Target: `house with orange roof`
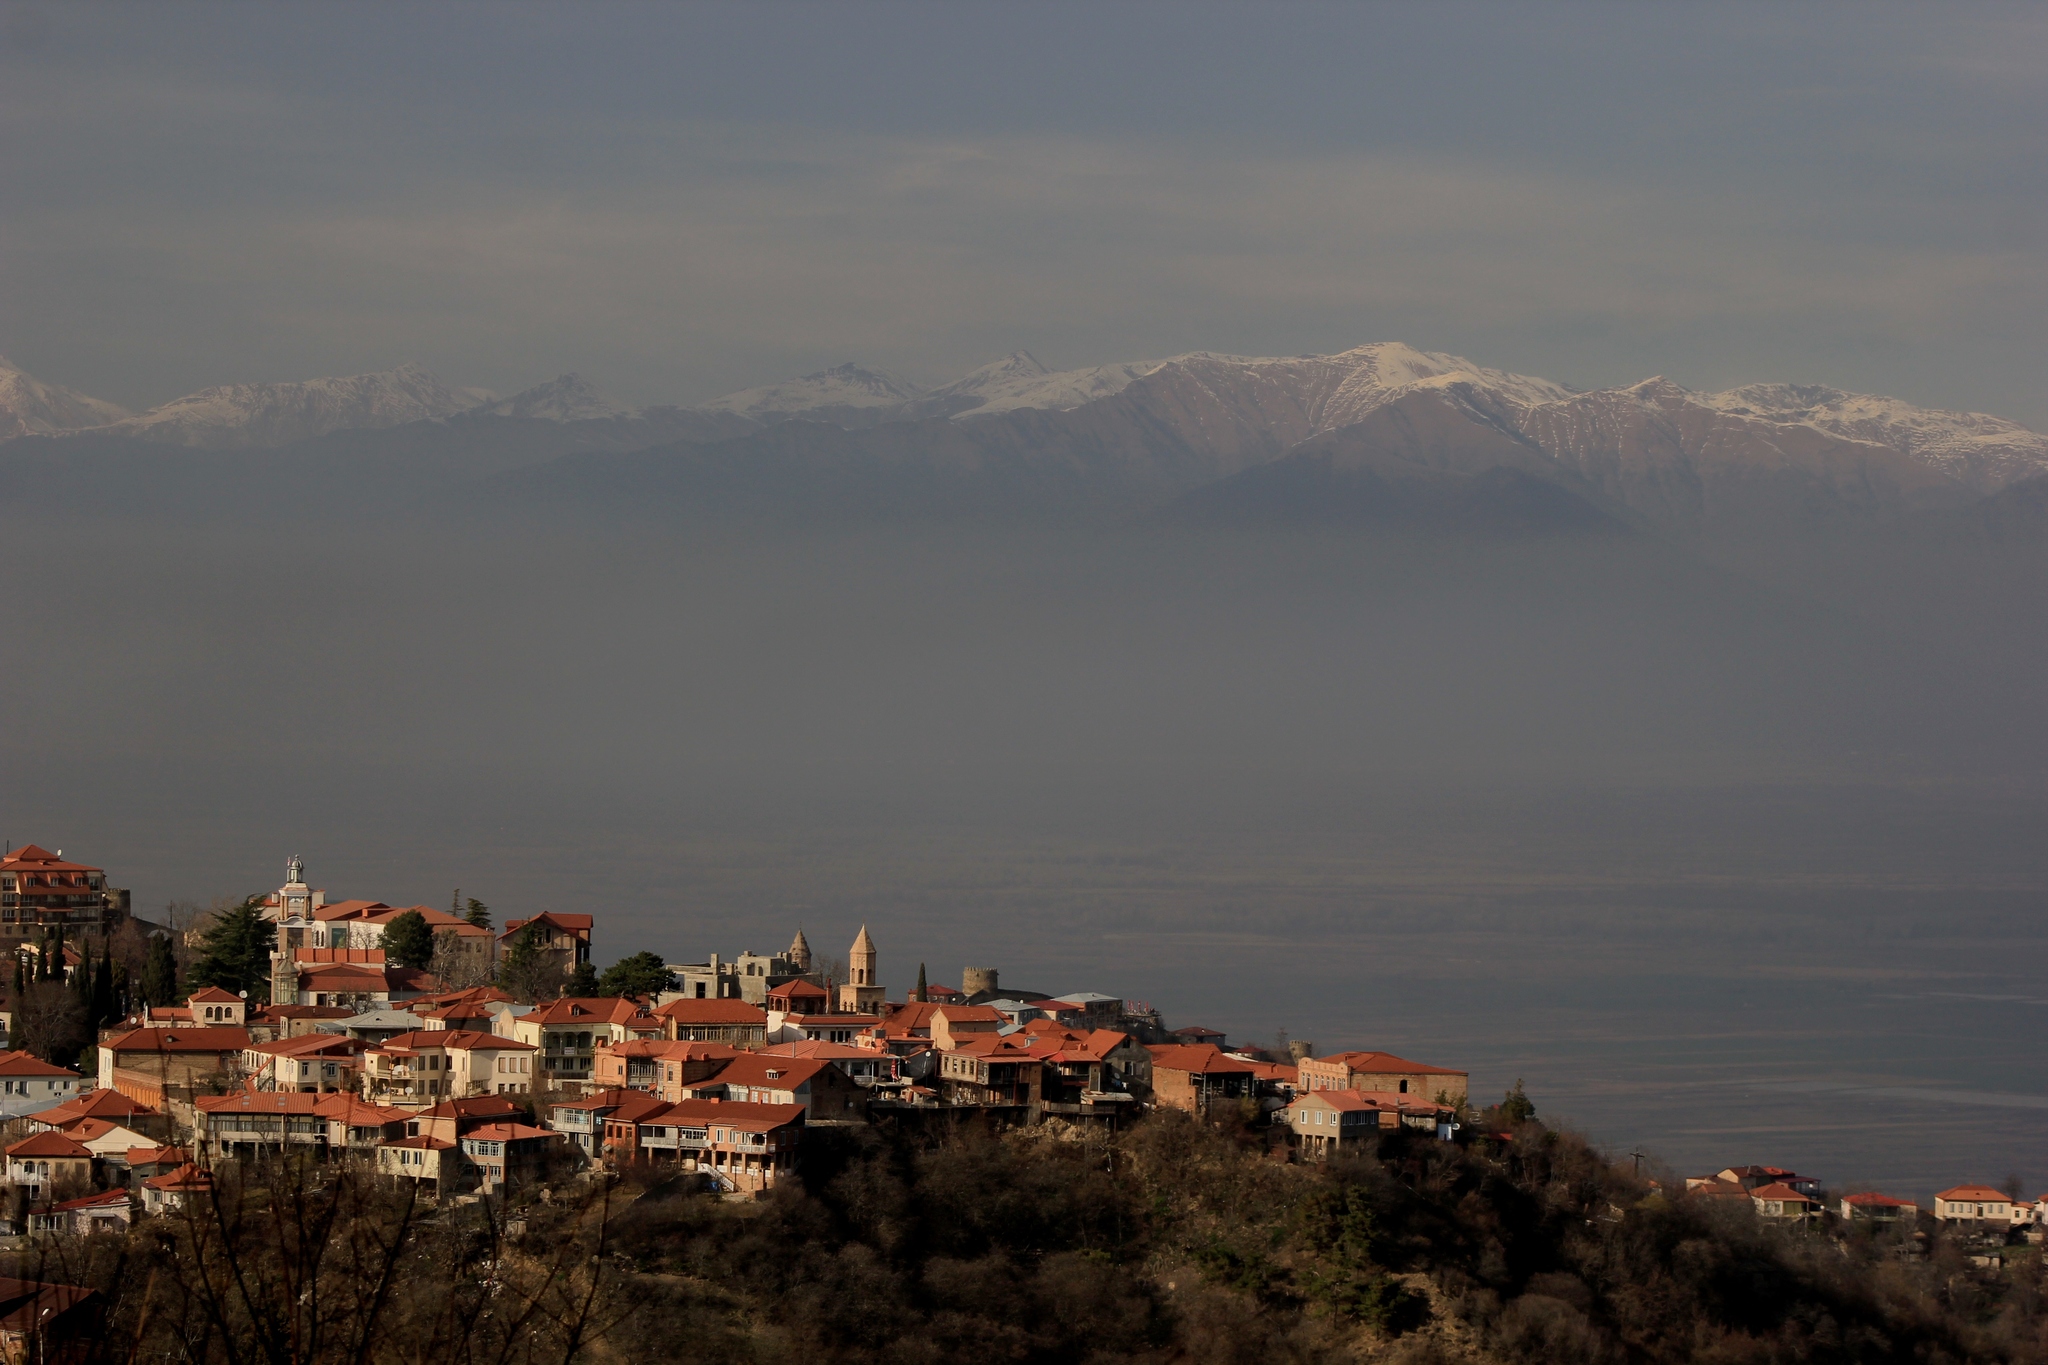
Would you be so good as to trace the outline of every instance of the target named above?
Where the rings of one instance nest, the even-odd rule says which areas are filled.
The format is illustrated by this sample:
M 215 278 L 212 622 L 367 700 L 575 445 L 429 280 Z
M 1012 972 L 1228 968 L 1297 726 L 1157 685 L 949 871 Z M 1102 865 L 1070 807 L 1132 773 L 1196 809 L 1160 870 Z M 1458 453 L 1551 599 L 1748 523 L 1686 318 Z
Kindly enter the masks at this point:
M 25 935 L 30 929 L 85 925 L 108 932 L 129 914 L 129 892 L 109 886 L 103 869 L 62 859 L 61 850 L 54 852 L 29 843 L 0 855 L 0 932 Z
M 189 995 L 185 1004 L 195 1026 L 209 1027 L 218 1026 L 245 1027 L 247 1018 L 247 1001 L 243 997 L 216 986 L 208 986 Z
M 157 1139 L 168 1138 L 169 1132 L 168 1117 L 159 1111 L 115 1090 L 102 1088 L 86 1092 L 51 1108 L 30 1114 L 26 1121 L 30 1132 L 61 1130 L 82 1119 L 109 1120 Z
M 356 1038 L 317 1033 L 267 1043 L 253 1043 L 242 1052 L 242 1076 L 258 1089 L 313 1093 L 356 1090 L 364 1043 Z
M 881 1016 L 864 1014 L 825 1013 L 783 1016 L 784 1024 L 780 1031 L 771 1031 L 768 1041 L 781 1042 L 811 1041 L 853 1045 L 882 1034 L 885 1028 Z
M 584 1155 L 593 1159 L 602 1155 L 607 1138 L 606 1121 L 618 1113 L 633 1117 L 659 1110 L 669 1102 L 643 1092 L 623 1089 L 605 1089 L 576 1098 L 557 1101 L 550 1107 L 547 1122 L 552 1130 L 562 1134 L 569 1143 Z
M 99 1044 L 100 1063 L 98 1072 L 103 1084 L 156 1110 L 169 1110 L 172 1104 L 187 1104 L 198 1095 L 215 1092 L 239 1071 L 242 1054 L 251 1041 L 247 1029 L 228 1027 L 193 1027 L 185 1028 L 139 1028 L 108 1035 Z
M 425 1135 L 414 1135 L 385 1142 L 374 1149 L 377 1174 L 397 1180 L 410 1180 L 419 1186 L 422 1194 L 432 1198 L 461 1192 L 468 1187 L 470 1169 L 461 1152 L 459 1140 Z
M 56 1131 L 86 1147 L 93 1157 L 103 1160 L 123 1158 L 130 1149 L 151 1142 L 147 1135 L 113 1120 L 98 1118 L 81 1118 Z
M 829 995 L 825 988 L 803 977 L 797 977 L 770 988 L 766 993 L 766 1009 L 770 1015 L 808 1015 L 829 1013 Z
M 28 1221 L 30 1235 L 84 1236 L 99 1232 L 124 1232 L 132 1225 L 136 1201 L 127 1189 L 114 1189 L 67 1200 L 30 1213 Z
M 0 1359 L 11 1365 L 26 1365 L 30 1362 L 68 1362 L 93 1358 L 103 1338 L 108 1304 L 98 1291 L 78 1286 L 0 1278 Z
M 678 998 L 663 1003 L 652 1012 L 662 1022 L 664 1038 L 675 1041 L 716 1042 L 739 1048 L 765 1043 L 768 1014 L 762 1008 L 739 999 L 697 998 Z
M 132 1148 L 120 1158 L 109 1163 L 117 1168 L 125 1168 L 129 1184 L 139 1189 L 139 1182 L 157 1175 L 168 1173 L 189 1160 L 189 1154 L 182 1148 L 175 1146 L 144 1145 Z
M 1375 1149 L 1382 1131 L 1409 1123 L 1434 1129 L 1439 1111 L 1432 1104 L 1395 1093 L 1328 1089 L 1301 1094 L 1284 1112 L 1283 1121 L 1298 1153 L 1307 1160 L 1326 1160 L 1351 1144 L 1366 1144 L 1367 1151 Z
M 1884 1223 L 1898 1222 L 1913 1223 L 1917 1218 L 1919 1209 L 1916 1203 L 1873 1191 L 1866 1191 L 1843 1196 L 1839 1204 L 1840 1217 L 1846 1221 L 1864 1221 Z
M 413 1112 L 406 1121 L 406 1137 L 427 1136 L 452 1142 L 464 1132 L 485 1124 L 527 1117 L 527 1111 L 501 1094 L 445 1100 L 427 1109 Z
M 1778 1221 L 1803 1222 L 1817 1218 L 1823 1210 L 1820 1201 L 1784 1183 L 1774 1182 L 1751 1189 L 1750 1196 L 1758 1217 Z
M 721 1192 L 763 1194 L 797 1171 L 805 1122 L 802 1105 L 690 1100 L 667 1105 L 636 1118 L 632 1152 L 638 1158 L 657 1161 L 670 1160 L 708 1176 Z
M 434 941 L 437 965 L 446 965 L 457 980 L 489 979 L 495 959 L 496 937 L 489 928 L 470 923 L 467 919 L 424 905 L 396 907 L 380 903 L 351 901 L 332 904 L 316 912 L 314 917 L 325 929 L 325 942 L 308 945 L 332 948 L 382 949 L 384 932 L 396 918 L 415 912 L 426 922 Z
M 445 1099 L 494 1094 L 526 1094 L 534 1088 L 536 1044 L 487 1032 L 419 1029 L 386 1039 L 363 1054 L 362 1089 L 366 1098 L 411 1108 L 430 1106 Z
M 1302 1058 L 1298 1065 L 1300 1090 L 1344 1089 L 1417 1095 L 1429 1100 L 1441 1100 L 1455 1107 L 1468 1096 L 1468 1072 L 1409 1061 L 1383 1051 L 1352 1051 L 1321 1058 Z
M 83 1187 L 90 1179 L 93 1155 L 83 1144 L 61 1133 L 45 1131 L 8 1145 L 5 1149 L 7 1183 L 24 1191 L 31 1201 L 50 1197 L 52 1191 L 71 1186 Z
M 288 1004 L 349 1007 L 353 1013 L 403 1002 L 440 989 L 442 984 L 425 970 L 390 965 L 381 949 L 323 948 L 293 949 Z M 273 981 L 274 1000 L 283 998 L 275 993 L 280 983 Z
M 1254 1065 L 1226 1054 L 1211 1044 L 1170 1044 L 1150 1046 L 1152 1095 L 1155 1103 L 1171 1106 L 1203 1118 L 1217 1105 L 1254 1100 Z
M 984 1005 L 948 1005 L 933 1007 L 928 1019 L 928 1031 L 935 1048 L 943 1052 L 955 1048 L 961 1040 L 974 1036 L 998 1034 L 1009 1022 L 997 1009 Z
M 77 1097 L 83 1084 L 83 1078 L 78 1072 L 48 1063 L 25 1051 L 0 1052 L 0 1120 L 21 1117 Z
M 324 1104 L 338 1096 L 298 1092 L 244 1090 L 221 1095 L 199 1096 L 193 1100 L 195 1148 L 212 1163 L 229 1158 L 256 1158 L 268 1152 L 303 1151 L 317 1155 L 325 1153 L 329 1132 Z
M 867 1092 L 828 1060 L 797 1058 L 763 1052 L 738 1054 L 709 1077 L 683 1087 L 684 1098 L 781 1105 L 802 1105 L 808 1121 L 864 1119 L 866 1110 Z
M 173 1170 L 144 1180 L 141 1191 L 144 1213 L 162 1215 L 203 1207 L 211 1196 L 213 1181 L 211 1174 L 196 1164 L 187 1162 Z
M 948 1103 L 988 1107 L 1025 1107 L 1035 1116 L 1043 1098 L 1043 1062 L 1028 1037 L 1008 1038 L 994 1032 L 959 1035 L 951 1048 L 935 1044 L 938 1060 L 934 1075 L 935 1087 Z
M 412 1110 L 370 1103 L 352 1094 L 334 1094 L 321 1097 L 325 1103 L 316 1110 L 327 1123 L 326 1152 L 331 1155 L 346 1153 L 368 1158 L 380 1144 L 405 1138 Z
M 499 957 L 510 948 L 514 939 L 530 931 L 535 948 L 552 959 L 564 974 L 590 961 L 593 919 L 591 915 L 547 911 L 528 919 L 508 919 L 497 940 Z
M 1944 1223 L 1966 1226 L 2010 1226 L 2014 1199 L 2004 1192 L 1987 1186 L 1966 1184 L 1939 1192 L 1935 1195 L 1934 1216 Z
M 531 1012 L 511 1017 L 511 1037 L 534 1047 L 537 1058 L 534 1074 L 547 1088 L 581 1088 L 591 1086 L 596 1048 L 599 1042 L 620 1043 L 638 1039 L 663 1037 L 666 1022 L 637 1000 L 605 997 L 587 998 L 564 997 L 535 1007 Z
M 292 1004 L 259 1005 L 250 1011 L 245 1025 L 253 1042 L 262 1043 L 319 1032 L 324 1025 L 351 1017 L 357 1012 L 347 1006 L 307 1006 Z
M 902 1078 L 901 1059 L 887 1050 L 815 1040 L 771 1044 L 758 1050 L 755 1055 L 827 1061 L 857 1085 L 866 1088 L 894 1083 Z
M 486 1194 L 503 1194 L 517 1191 L 543 1177 L 551 1150 L 559 1148 L 564 1140 L 562 1134 L 514 1122 L 506 1122 L 477 1127 L 459 1139 L 460 1152 L 476 1173 L 478 1187 Z
M 659 1039 L 637 1039 L 622 1044 L 601 1044 L 595 1049 L 591 1084 L 598 1089 L 628 1089 L 651 1093 L 667 1101 L 680 1100 L 685 1086 L 710 1076 L 739 1053 L 728 1044 Z

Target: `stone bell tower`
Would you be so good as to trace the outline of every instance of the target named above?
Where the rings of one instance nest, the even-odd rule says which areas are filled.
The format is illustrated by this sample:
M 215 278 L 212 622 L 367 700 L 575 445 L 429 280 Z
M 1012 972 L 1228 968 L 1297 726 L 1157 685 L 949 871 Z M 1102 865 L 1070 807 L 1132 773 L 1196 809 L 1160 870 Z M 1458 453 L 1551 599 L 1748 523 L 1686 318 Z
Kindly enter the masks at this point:
M 839 987 L 838 1012 L 862 1014 L 878 1013 L 886 1000 L 886 991 L 878 982 L 877 948 L 864 924 L 848 954 L 848 981 Z

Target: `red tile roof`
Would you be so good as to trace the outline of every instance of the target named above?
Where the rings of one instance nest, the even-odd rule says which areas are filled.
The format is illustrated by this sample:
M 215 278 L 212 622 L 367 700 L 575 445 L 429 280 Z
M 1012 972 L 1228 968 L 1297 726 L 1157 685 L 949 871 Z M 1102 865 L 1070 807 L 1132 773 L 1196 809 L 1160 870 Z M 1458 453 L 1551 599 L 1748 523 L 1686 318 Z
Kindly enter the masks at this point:
M 764 1053 L 743 1053 L 737 1055 L 711 1076 L 692 1083 L 692 1088 L 708 1088 L 731 1085 L 768 1089 L 792 1090 L 805 1084 L 829 1066 L 826 1060 L 769 1055 Z
M 90 1158 L 91 1152 L 79 1142 L 58 1132 L 45 1130 L 6 1147 L 5 1154 L 10 1158 Z
M 164 1191 L 200 1190 L 210 1189 L 213 1183 L 211 1174 L 193 1163 L 187 1162 L 170 1172 L 148 1179 L 144 1183 L 148 1187 Z
M 1146 1049 L 1152 1054 L 1154 1070 L 1170 1070 L 1209 1075 L 1232 1074 L 1252 1074 L 1252 1064 L 1230 1057 L 1212 1044 L 1182 1044 L 1178 1045 L 1153 1045 Z
M 1979 1185 L 1963 1185 L 1939 1192 L 1936 1198 L 1953 1202 L 2012 1202 L 2011 1197 L 2002 1191 Z
M 69 1077 L 73 1079 L 81 1079 L 79 1072 L 50 1064 L 25 1051 L 10 1051 L 0 1054 L 0 1075 L 15 1077 Z
M 115 1189 L 61 1202 L 51 1206 L 49 1212 L 63 1212 L 96 1207 L 109 1207 L 126 1206 L 130 1200 L 129 1192 L 124 1189 Z
M 461 1120 L 466 1118 L 499 1116 L 523 1112 L 518 1105 L 499 1096 L 478 1096 L 446 1100 L 419 1114 L 418 1118 L 451 1119 Z
M 536 1045 L 486 1032 L 455 1029 L 415 1030 L 393 1036 L 378 1044 L 373 1050 L 380 1052 L 395 1050 L 442 1049 L 461 1051 L 538 1050 Z
M 721 1000 L 684 998 L 669 1002 L 652 1011 L 657 1017 L 673 1020 L 680 1024 L 701 1026 L 766 1024 L 766 1011 L 740 1000 Z
M 242 997 L 215 986 L 208 986 L 189 995 L 186 1002 L 189 1005 L 195 1003 L 242 1003 Z
M 124 1119 L 138 1116 L 155 1117 L 158 1111 L 111 1089 L 95 1089 L 57 1106 L 29 1116 L 31 1121 L 59 1127 L 82 1118 Z
M 1844 1196 L 1844 1202 L 1859 1207 L 1918 1207 L 1912 1201 L 1904 1200 L 1876 1192 L 1860 1192 Z
M 395 1140 L 384 1143 L 384 1147 L 435 1150 L 448 1150 L 458 1145 L 454 1141 L 420 1135 Z
M 533 1138 L 552 1138 L 562 1136 L 547 1129 L 514 1123 L 503 1123 L 481 1126 L 463 1135 L 467 1139 L 491 1141 L 514 1141 Z
M 748 1131 L 765 1131 L 802 1121 L 806 1107 L 800 1103 L 779 1104 L 694 1099 L 681 1101 L 664 1107 L 663 1113 L 641 1121 L 693 1126 L 725 1125 Z
M 1421 1064 L 1380 1051 L 1356 1051 L 1337 1054 L 1312 1060 L 1325 1064 L 1343 1063 L 1350 1071 L 1383 1074 L 1451 1075 L 1466 1075 L 1464 1071 Z
M 529 919 L 507 920 L 504 929 L 499 936 L 501 941 L 507 940 L 529 924 L 548 924 L 560 930 L 582 937 L 587 937 L 593 926 L 593 916 L 586 914 L 569 914 L 553 912 L 543 912 Z
M 1755 1188 L 1750 1192 L 1753 1199 L 1790 1202 L 1811 1203 L 1816 1202 L 1808 1196 L 1781 1183 L 1772 1183 Z
M 613 997 L 579 998 L 570 997 L 557 999 L 535 1007 L 532 1012 L 515 1017 L 521 1022 L 548 1026 L 601 1023 L 628 1025 L 649 1014 L 640 1003 L 629 999 Z
M 133 1052 L 195 1053 L 200 1052 L 228 1053 L 242 1051 L 250 1046 L 251 1040 L 247 1029 L 238 1027 L 200 1027 L 196 1028 L 138 1028 L 109 1040 L 104 1045 L 116 1053 Z
M 25 870 L 31 868 L 38 872 L 101 872 L 100 868 L 64 861 L 56 854 L 33 844 L 28 844 L 0 856 L 0 866 L 6 866 L 10 870 Z

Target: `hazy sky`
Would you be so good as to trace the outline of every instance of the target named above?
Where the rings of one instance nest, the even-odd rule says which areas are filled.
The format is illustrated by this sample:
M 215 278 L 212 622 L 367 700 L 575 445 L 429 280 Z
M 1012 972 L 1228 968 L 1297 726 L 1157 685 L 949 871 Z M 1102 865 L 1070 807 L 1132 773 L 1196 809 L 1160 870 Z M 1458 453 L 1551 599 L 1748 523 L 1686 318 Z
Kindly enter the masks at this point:
M 1773 378 L 1830 383 L 2048 424 L 2041 365 L 2048 345 L 2048 12 L 2041 7 L 1017 5 L 518 6 L 0 5 L 0 351 L 40 376 L 140 406 L 213 382 L 359 371 L 416 359 L 455 381 L 510 389 L 573 368 L 635 401 L 687 401 L 851 358 L 934 382 L 1022 346 L 1058 367 L 1206 349 L 1287 354 L 1391 338 L 1590 386 L 1664 373 L 1694 388 Z

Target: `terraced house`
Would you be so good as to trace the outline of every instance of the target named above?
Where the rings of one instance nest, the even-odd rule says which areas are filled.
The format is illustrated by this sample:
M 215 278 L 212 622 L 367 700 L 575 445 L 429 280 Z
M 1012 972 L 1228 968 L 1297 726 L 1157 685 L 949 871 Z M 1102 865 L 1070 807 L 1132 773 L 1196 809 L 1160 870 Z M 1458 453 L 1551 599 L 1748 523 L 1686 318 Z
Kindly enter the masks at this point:
M 390 1037 L 363 1054 L 362 1087 L 364 1096 L 374 1101 L 409 1107 L 426 1107 L 446 1099 L 498 1094 L 525 1094 L 533 1088 L 536 1044 L 494 1034 L 467 1030 L 419 1029 Z
M 536 1050 L 536 1080 L 551 1088 L 587 1088 L 593 1084 L 596 1050 L 600 1043 L 615 1045 L 639 1039 L 660 1038 L 664 1023 L 635 1000 L 615 998 L 563 998 L 511 1018 L 512 1036 Z

